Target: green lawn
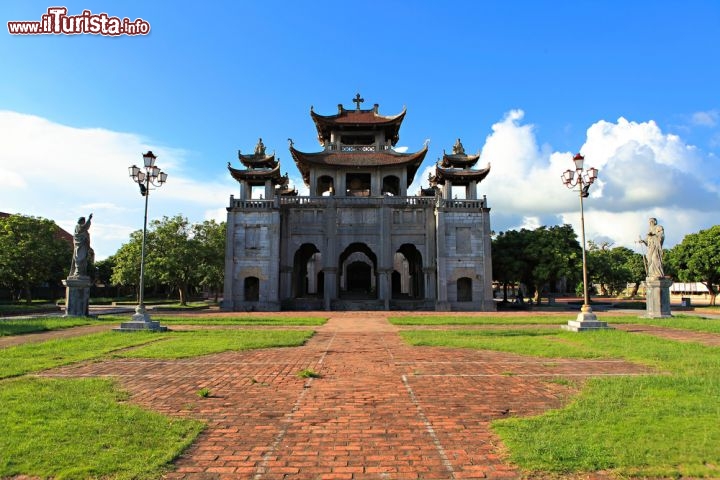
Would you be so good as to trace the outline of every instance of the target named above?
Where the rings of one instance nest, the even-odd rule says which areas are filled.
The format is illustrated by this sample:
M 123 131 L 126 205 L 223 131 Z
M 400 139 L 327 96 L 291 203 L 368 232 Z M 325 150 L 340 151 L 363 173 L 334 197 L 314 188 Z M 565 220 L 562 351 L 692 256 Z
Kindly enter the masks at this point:
M 6 319 L 0 320 L 0 336 L 18 335 L 23 334 L 61 329 L 90 324 L 98 322 L 94 319 L 81 317 L 51 317 L 47 318 L 19 319 Z
M 535 324 L 554 325 L 562 325 L 567 324 L 568 320 L 574 319 L 577 315 L 572 313 L 561 314 L 545 316 L 534 316 L 528 315 L 506 316 L 495 315 L 479 316 L 465 316 L 461 314 L 451 315 L 444 315 L 389 317 L 390 324 L 399 325 L 508 325 L 531 325 Z M 635 317 L 602 315 L 602 321 L 615 321 L 621 323 L 631 323 Z
M 167 315 L 152 315 L 152 319 L 159 321 L 164 325 L 210 325 L 267 326 L 317 326 L 322 325 L 327 322 L 327 318 L 315 317 L 251 317 L 245 316 L 229 317 L 197 316 L 187 317 Z M 101 317 L 105 321 L 113 321 L 118 322 L 127 321 L 127 317 L 114 315 Z
M 499 316 L 495 315 L 479 316 L 446 316 L 442 315 L 424 316 L 390 317 L 389 321 L 393 324 L 402 326 L 423 325 L 427 326 L 472 325 L 565 325 L 568 321 L 575 318 L 572 313 L 562 315 L 542 316 Z M 649 319 L 631 315 L 614 315 L 601 312 L 597 313 L 599 320 L 612 324 L 631 324 L 654 325 L 664 327 L 712 333 L 720 333 L 720 319 L 708 319 L 696 316 L 681 314 L 676 315 L 672 318 L 664 319 Z
M 674 342 L 645 335 L 631 334 L 615 330 L 577 333 L 558 330 L 458 331 L 409 331 L 400 333 L 410 343 L 416 345 L 441 345 L 498 350 L 520 354 L 547 357 L 594 358 L 621 358 L 655 367 L 659 374 L 636 377 L 620 377 L 593 379 L 587 382 L 580 395 L 564 408 L 531 418 L 513 418 L 494 422 L 493 427 L 509 448 L 512 461 L 529 471 L 563 473 L 611 469 L 624 476 L 699 477 L 719 477 L 720 470 L 720 349 L 693 343 Z
M 32 302 L 30 305 L 24 302 L 20 303 L 0 303 L 0 314 L 6 314 L 11 313 L 13 314 L 25 312 L 40 312 L 38 311 L 56 312 L 61 311 L 55 303 L 47 303 L 43 301 L 41 302 Z
M 0 383 L 0 403 L 3 413 L 0 418 L 0 477 L 4 478 L 17 475 L 59 479 L 111 478 L 116 479 L 158 479 L 169 465 L 194 439 L 204 426 L 195 420 L 173 418 L 145 410 L 126 402 L 127 395 L 118 390 L 111 381 L 100 379 L 62 379 L 19 378 Z
M 0 349 L 0 380 L 0 404 L 3 410 L 0 419 L 0 478 L 23 475 L 60 479 L 151 479 L 160 478 L 169 465 L 194 439 L 203 428 L 200 422 L 173 418 L 147 411 L 126 402 L 127 395 L 116 388 L 112 382 L 102 379 L 47 379 L 26 377 L 8 378 L 77 362 L 114 357 L 169 358 L 182 358 L 226 351 L 302 345 L 315 332 L 308 330 L 199 330 L 158 333 L 144 332 L 126 333 L 108 332 L 21 345 Z

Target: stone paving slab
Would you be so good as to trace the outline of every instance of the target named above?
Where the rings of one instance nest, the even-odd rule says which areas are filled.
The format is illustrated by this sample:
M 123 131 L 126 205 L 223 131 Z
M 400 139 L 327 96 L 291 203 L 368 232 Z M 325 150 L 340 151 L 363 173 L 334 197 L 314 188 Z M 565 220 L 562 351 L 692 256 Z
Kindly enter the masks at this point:
M 489 428 L 490 421 L 507 416 L 536 414 L 563 405 L 576 389 L 550 381 L 557 376 L 633 375 L 647 373 L 649 369 L 623 361 L 542 359 L 498 352 L 406 346 L 383 314 L 355 312 L 335 315 L 303 347 L 230 352 L 178 361 L 132 359 L 78 364 L 45 372 L 46 376 L 106 376 L 117 379 L 139 404 L 167 414 L 193 417 L 207 422 L 208 427 L 176 462 L 167 479 L 417 479 L 520 478 L 520 472 L 506 461 L 500 441 Z M 295 373 L 307 367 L 319 373 L 321 378 L 300 379 Z M 213 395 L 203 400 L 195 394 L 205 386 Z

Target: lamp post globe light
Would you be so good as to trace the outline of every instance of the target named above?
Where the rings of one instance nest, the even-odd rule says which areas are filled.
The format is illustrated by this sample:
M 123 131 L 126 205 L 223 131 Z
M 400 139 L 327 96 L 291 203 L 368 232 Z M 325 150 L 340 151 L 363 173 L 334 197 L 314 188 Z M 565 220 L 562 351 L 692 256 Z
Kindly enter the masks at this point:
M 575 165 L 575 170 L 568 169 L 561 175 L 561 179 L 564 185 L 568 188 L 578 187 L 580 201 L 581 223 L 582 259 L 584 301 L 576 320 L 571 320 L 561 328 L 568 330 L 575 331 L 605 329 L 609 328 L 606 322 L 598 321 L 596 316 L 592 311 L 589 300 L 585 235 L 583 199 L 589 197 L 589 189 L 596 179 L 599 170 L 595 168 L 584 169 L 584 157 L 579 152 L 572 158 Z
M 158 321 L 151 321 L 150 316 L 147 312 L 144 303 L 144 272 L 146 241 L 148 208 L 148 203 L 151 186 L 158 188 L 162 186 L 167 180 L 167 173 L 161 171 L 159 167 L 155 165 L 156 157 L 151 150 L 143 155 L 143 167 L 138 167 L 135 165 L 128 167 L 130 178 L 139 185 L 140 193 L 145 198 L 144 217 L 140 263 L 139 290 L 138 304 L 130 322 L 123 322 L 117 331 L 136 331 L 141 330 L 166 331 L 167 327 L 161 326 Z

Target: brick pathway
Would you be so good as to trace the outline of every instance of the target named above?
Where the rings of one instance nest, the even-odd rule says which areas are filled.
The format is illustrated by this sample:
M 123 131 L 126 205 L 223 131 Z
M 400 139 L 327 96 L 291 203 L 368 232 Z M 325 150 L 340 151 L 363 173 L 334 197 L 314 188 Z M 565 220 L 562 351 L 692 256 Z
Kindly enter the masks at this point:
M 54 376 L 108 376 L 117 378 L 138 403 L 167 414 L 189 416 L 207 421 L 208 427 L 176 463 L 176 469 L 166 477 L 172 479 L 387 479 L 519 478 L 519 472 L 505 460 L 500 442 L 489 429 L 489 421 L 506 416 L 530 415 L 561 406 L 575 390 L 551 381 L 556 376 L 579 378 L 598 375 L 628 375 L 645 373 L 645 368 L 622 361 L 540 359 L 496 352 L 406 346 L 397 335 L 397 328 L 387 323 L 385 314 L 352 312 L 334 315 L 304 347 L 226 353 L 178 361 L 120 360 L 75 365 L 45 373 Z M 295 373 L 307 367 L 321 374 L 322 378 L 301 379 Z M 211 398 L 200 399 L 195 392 L 205 386 L 213 393 Z

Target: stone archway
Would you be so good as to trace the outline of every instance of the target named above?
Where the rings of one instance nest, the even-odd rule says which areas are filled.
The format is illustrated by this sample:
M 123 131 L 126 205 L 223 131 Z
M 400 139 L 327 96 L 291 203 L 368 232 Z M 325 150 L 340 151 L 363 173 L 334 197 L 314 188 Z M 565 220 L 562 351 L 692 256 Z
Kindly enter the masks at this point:
M 310 243 L 305 243 L 299 247 L 294 256 L 293 267 L 293 271 L 292 290 L 294 298 L 303 298 L 311 295 L 321 297 L 323 296 L 323 290 L 317 287 L 318 271 L 321 267 L 321 254 L 315 245 Z
M 395 252 L 394 263 L 394 273 L 397 272 L 399 276 L 399 285 L 400 289 L 396 291 L 395 284 L 393 284 L 393 298 L 400 298 L 423 299 L 425 296 L 425 281 L 423 269 L 422 255 L 415 245 L 411 244 L 404 244 Z
M 375 254 L 366 244 L 357 242 L 349 245 L 341 254 L 339 260 L 339 270 L 340 274 L 338 279 L 340 296 L 362 299 L 373 299 L 377 298 L 377 258 Z

